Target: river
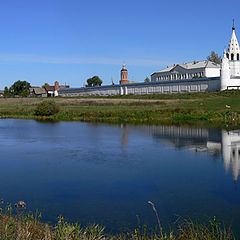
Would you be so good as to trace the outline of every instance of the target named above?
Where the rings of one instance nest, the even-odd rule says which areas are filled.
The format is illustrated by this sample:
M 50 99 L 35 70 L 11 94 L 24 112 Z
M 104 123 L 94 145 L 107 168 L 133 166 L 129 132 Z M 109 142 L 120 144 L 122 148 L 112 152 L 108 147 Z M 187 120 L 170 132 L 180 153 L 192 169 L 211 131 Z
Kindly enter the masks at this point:
M 240 155 L 240 131 L 236 130 L 229 132 L 225 130 L 169 126 L 117 125 L 99 124 L 76 122 L 38 122 L 33 120 L 1 119 L 0 124 L 0 197 L 12 204 L 23 199 L 27 204 L 27 209 L 35 212 L 37 208 L 42 214 L 42 220 L 55 223 L 59 215 L 64 216 L 71 221 L 78 221 L 82 224 L 97 223 L 104 225 L 109 232 L 119 232 L 137 227 L 137 214 L 141 223 L 154 227 L 157 223 L 153 210 L 147 201 L 151 201 L 156 205 L 162 224 L 167 227 L 180 218 L 190 217 L 204 222 L 210 217 L 216 216 L 226 224 L 232 224 L 235 233 L 239 235 L 240 223 L 240 191 L 239 187 Z

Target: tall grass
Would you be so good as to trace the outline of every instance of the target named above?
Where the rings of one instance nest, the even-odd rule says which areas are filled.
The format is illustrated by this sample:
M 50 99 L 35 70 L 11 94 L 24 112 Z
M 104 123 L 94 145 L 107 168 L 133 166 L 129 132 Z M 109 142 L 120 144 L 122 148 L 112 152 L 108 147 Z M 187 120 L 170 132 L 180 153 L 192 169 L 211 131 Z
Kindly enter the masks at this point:
M 131 232 L 115 234 L 115 235 L 105 233 L 102 226 L 95 224 L 90 225 L 86 227 L 82 227 L 77 223 L 71 223 L 67 221 L 61 216 L 59 217 L 56 225 L 50 225 L 40 221 L 41 215 L 37 211 L 34 215 L 30 212 L 25 212 L 25 208 L 17 206 L 13 215 L 14 209 L 9 205 L 5 206 L 1 203 L 0 214 L 0 239 L 3 240 L 81 240 L 103 240 L 107 239 L 115 240 L 113 239 L 120 240 L 130 239 L 137 240 L 148 240 L 152 239 L 161 240 L 231 240 L 235 239 L 230 228 L 224 228 L 216 218 L 210 219 L 207 224 L 200 224 L 190 220 L 186 220 L 179 224 L 174 232 L 173 230 L 164 231 L 161 225 L 159 216 L 154 204 L 150 202 L 154 212 L 155 212 L 159 228 L 154 231 L 149 231 L 145 225 L 141 226 L 140 222 L 137 228 Z

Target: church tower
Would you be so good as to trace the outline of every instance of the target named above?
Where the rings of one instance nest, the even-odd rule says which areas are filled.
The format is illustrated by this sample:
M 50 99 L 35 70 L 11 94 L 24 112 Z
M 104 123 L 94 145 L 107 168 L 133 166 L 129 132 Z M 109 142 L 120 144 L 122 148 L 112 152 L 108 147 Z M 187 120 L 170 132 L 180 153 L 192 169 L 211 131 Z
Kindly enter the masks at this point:
M 232 35 L 229 43 L 227 52 L 226 56 L 229 60 L 230 68 L 230 75 L 234 77 L 239 76 L 240 76 L 240 52 L 238 40 L 235 33 L 235 27 L 233 22 L 232 33 Z
M 221 87 L 220 85 L 221 91 L 228 89 L 227 88 L 230 84 L 230 74 L 229 59 L 227 57 L 226 51 L 224 48 L 224 53 L 221 64 L 220 77 Z
M 120 84 L 128 84 L 129 83 L 128 76 L 128 72 L 125 65 L 124 63 L 121 71 L 121 77 Z

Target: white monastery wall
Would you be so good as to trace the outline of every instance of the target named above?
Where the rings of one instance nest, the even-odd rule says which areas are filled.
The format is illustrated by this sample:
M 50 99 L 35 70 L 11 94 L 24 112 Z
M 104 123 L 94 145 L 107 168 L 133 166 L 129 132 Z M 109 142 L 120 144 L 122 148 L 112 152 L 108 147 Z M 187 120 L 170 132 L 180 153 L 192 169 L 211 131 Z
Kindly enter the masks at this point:
M 205 76 L 208 77 L 213 77 L 220 76 L 220 68 L 206 68 L 205 71 Z
M 142 83 L 131 84 L 119 85 L 103 86 L 97 87 L 73 88 L 67 89 L 60 89 L 58 95 L 68 97 L 81 96 L 89 96 L 93 95 L 98 96 L 124 95 L 132 94 L 139 95 L 149 94 L 180 93 L 190 92 L 191 93 L 195 92 L 199 92 L 220 91 L 220 80 L 219 76 L 214 78 L 203 78 L 187 80 L 175 80 L 158 82 Z

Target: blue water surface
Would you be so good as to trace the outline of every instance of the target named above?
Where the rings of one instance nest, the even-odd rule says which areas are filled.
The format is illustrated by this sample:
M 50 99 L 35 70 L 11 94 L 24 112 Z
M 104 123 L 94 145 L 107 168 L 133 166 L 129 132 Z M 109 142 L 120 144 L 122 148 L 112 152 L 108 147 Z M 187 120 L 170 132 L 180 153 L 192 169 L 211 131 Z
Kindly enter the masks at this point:
M 168 126 L 143 126 L 99 124 L 76 122 L 39 122 L 32 120 L 1 119 L 0 124 L 0 197 L 13 204 L 23 199 L 27 204 L 27 209 L 34 211 L 39 210 L 43 216 L 43 220 L 55 223 L 59 215 L 65 216 L 71 221 L 77 221 L 84 225 L 91 223 L 103 224 L 108 232 L 119 232 L 137 227 L 137 214 L 142 224 L 146 224 L 151 227 L 155 226 L 157 222 L 153 211 L 147 201 L 152 201 L 157 208 L 162 224 L 167 227 L 179 218 L 189 217 L 205 221 L 214 216 L 222 220 L 226 225 L 232 224 L 236 234 L 239 234 L 240 224 L 240 194 L 238 177 L 240 166 L 240 131 L 229 132 L 222 130 Z

